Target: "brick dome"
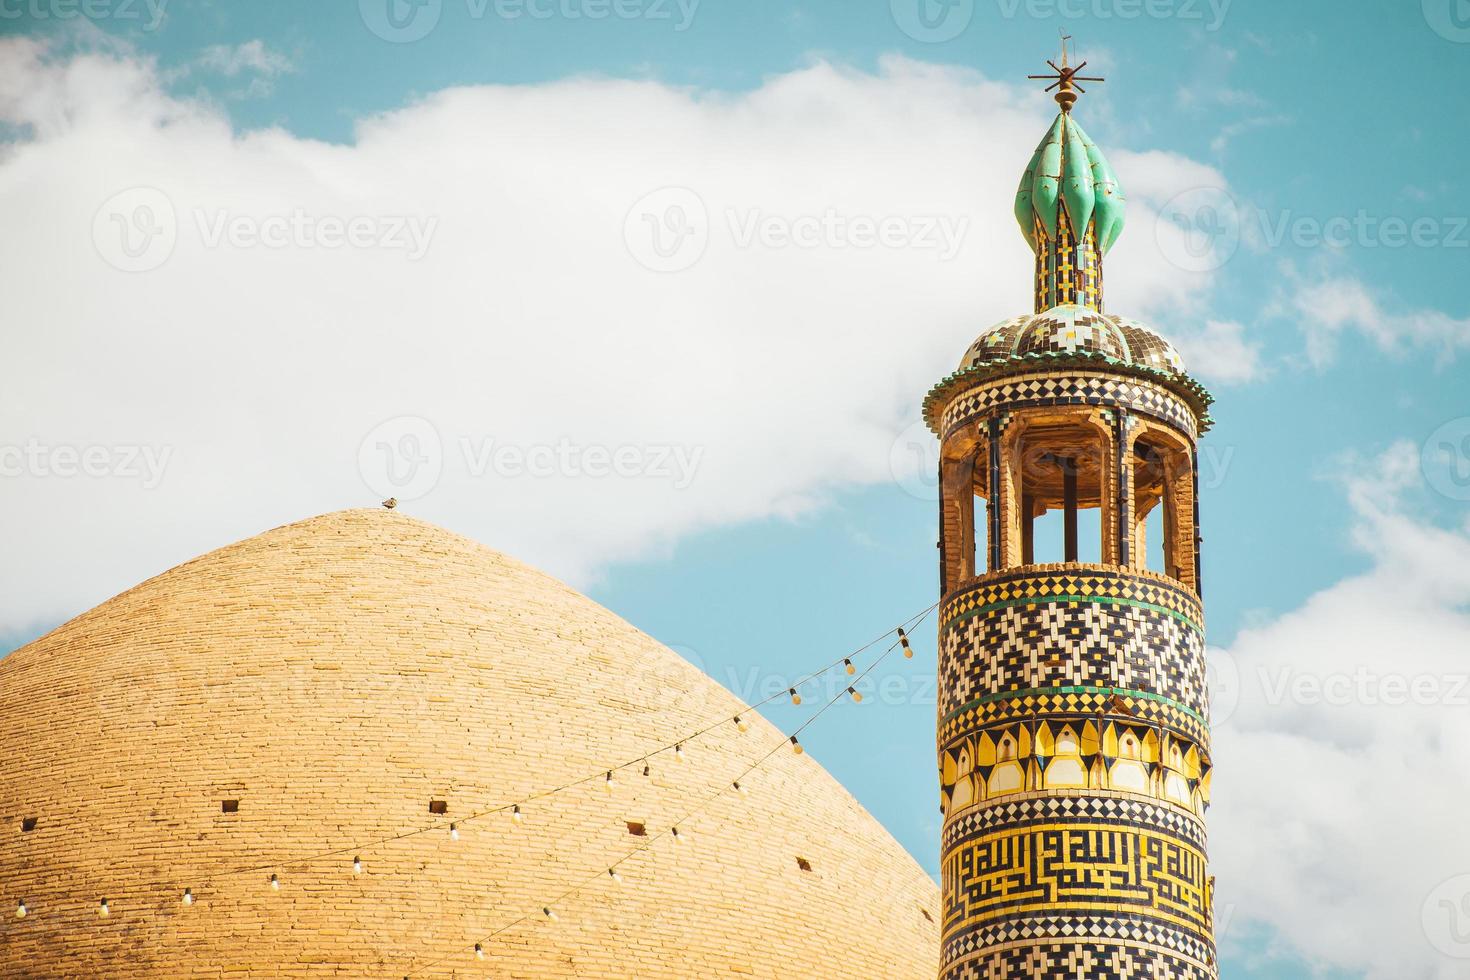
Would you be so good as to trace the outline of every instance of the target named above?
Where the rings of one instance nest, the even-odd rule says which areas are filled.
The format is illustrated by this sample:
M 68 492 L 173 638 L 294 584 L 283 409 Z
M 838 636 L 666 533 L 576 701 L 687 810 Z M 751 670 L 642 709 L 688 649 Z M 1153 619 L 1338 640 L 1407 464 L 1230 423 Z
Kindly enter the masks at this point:
M 695 667 L 563 583 L 465 539 L 392 511 L 355 509 L 289 525 L 211 553 L 139 585 L 0 660 L 0 723 L 8 748 L 0 757 L 0 901 L 30 914 L 0 916 L 0 976 L 192 977 L 255 974 L 288 977 L 514 976 L 519 977 L 866 976 L 932 978 L 938 969 L 938 889 L 892 837 L 810 758 L 781 750 L 747 780 L 749 796 L 726 792 L 683 828 L 689 843 L 660 842 L 619 869 L 625 882 L 599 881 L 557 905 L 558 921 L 544 919 L 540 908 L 636 848 L 629 821 L 659 832 L 722 790 L 783 738 L 760 718 L 742 735 L 730 724 L 686 744 L 687 764 L 655 757 L 652 776 L 622 772 L 610 794 L 594 783 L 527 804 L 519 826 L 503 813 L 459 824 L 460 840 L 449 839 L 447 822 L 631 760 L 740 710 L 737 700 Z M 438 822 L 443 830 L 376 847 L 362 844 Z M 478 964 L 467 947 L 504 927 Z M 294 866 L 287 862 L 340 847 L 344 854 Z M 223 872 L 278 867 L 282 888 L 269 889 L 269 871 Z M 365 873 L 350 870 L 359 849 Z

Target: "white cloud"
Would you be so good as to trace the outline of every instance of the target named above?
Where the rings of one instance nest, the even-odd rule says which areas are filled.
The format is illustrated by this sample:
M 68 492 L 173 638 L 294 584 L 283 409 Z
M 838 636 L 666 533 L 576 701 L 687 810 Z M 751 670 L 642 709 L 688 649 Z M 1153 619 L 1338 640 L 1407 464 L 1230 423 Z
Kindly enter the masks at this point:
M 1261 344 L 1247 340 L 1244 326 L 1236 322 L 1209 320 L 1200 328 L 1176 330 L 1170 333 L 1170 338 L 1180 352 L 1187 367 L 1205 380 L 1227 385 L 1242 384 L 1258 380 L 1265 376 L 1266 370 L 1261 361 Z
M 1462 829 L 1470 795 L 1470 659 L 1470 528 L 1445 531 L 1414 517 L 1404 502 L 1420 478 L 1416 449 L 1403 443 L 1350 477 L 1345 486 L 1356 515 L 1353 540 L 1371 559 L 1371 567 L 1315 595 L 1297 610 L 1241 634 L 1228 650 L 1211 652 L 1222 677 L 1237 678 L 1215 731 L 1216 786 L 1211 828 L 1219 901 L 1231 924 L 1225 944 L 1262 925 L 1314 965 L 1365 972 L 1369 980 L 1442 980 L 1464 976 L 1470 951 L 1470 888 L 1452 880 L 1470 872 L 1470 844 Z M 1447 894 L 1461 910 L 1442 906 Z
M 1333 362 L 1341 335 L 1352 330 L 1370 339 L 1383 351 L 1400 356 L 1412 351 L 1427 350 L 1434 352 L 1440 365 L 1453 361 L 1458 351 L 1470 347 L 1470 318 L 1455 318 L 1437 310 L 1413 309 L 1397 312 L 1386 310 L 1361 281 L 1350 277 L 1336 276 L 1309 282 L 1300 282 L 1288 305 L 1306 338 L 1308 359 L 1316 366 L 1321 367 Z
M 268 48 L 259 38 L 237 45 L 216 44 L 206 47 L 196 62 L 201 67 L 233 78 L 244 72 L 255 73 L 266 76 L 273 76 L 294 70 L 294 66 L 290 58 Z
M 69 615 L 170 564 L 279 522 L 380 499 L 359 474 L 359 447 L 376 426 L 404 415 L 427 419 L 445 446 L 438 486 L 405 508 L 583 583 L 612 561 L 654 555 L 698 530 L 811 508 L 836 488 L 890 480 L 890 449 L 928 390 L 984 326 L 1030 308 L 1031 259 L 1009 213 L 1018 175 L 1049 119 L 1035 94 L 960 71 L 891 59 L 874 75 L 818 64 L 733 96 L 616 79 L 452 89 L 360 123 L 353 145 L 330 145 L 276 129 L 237 133 L 215 103 L 170 95 L 151 62 L 111 51 L 60 58 L 24 40 L 0 48 L 0 119 L 30 134 L 0 157 L 0 204 L 12 233 L 0 237 L 0 315 L 13 331 L 0 373 L 5 399 L 0 446 L 35 450 L 3 484 L 9 523 L 0 580 L 0 627 Z M 1110 308 L 1145 318 L 1198 295 L 1154 249 L 1110 264 Z M 682 272 L 653 272 L 649 219 L 670 241 L 701 207 L 710 216 L 705 254 Z M 1177 157 L 1148 157 L 1149 167 L 1118 166 L 1143 212 L 1196 165 Z M 964 227 L 959 254 L 945 262 L 938 248 L 871 245 L 852 221 L 892 219 L 906 241 Z M 371 472 L 399 448 L 403 467 L 426 451 L 408 422 L 381 431 L 364 453 Z M 629 213 L 645 195 L 668 186 L 693 190 L 695 209 Z M 739 246 L 739 233 L 754 217 L 764 237 L 815 232 L 819 247 Z M 621 447 L 624 477 L 575 476 Z M 427 251 L 340 244 L 352 227 L 370 244 L 408 240 Z M 122 476 L 41 476 L 86 467 Z M 153 488 L 145 448 L 164 471 Z M 280 248 L 250 243 L 279 233 Z

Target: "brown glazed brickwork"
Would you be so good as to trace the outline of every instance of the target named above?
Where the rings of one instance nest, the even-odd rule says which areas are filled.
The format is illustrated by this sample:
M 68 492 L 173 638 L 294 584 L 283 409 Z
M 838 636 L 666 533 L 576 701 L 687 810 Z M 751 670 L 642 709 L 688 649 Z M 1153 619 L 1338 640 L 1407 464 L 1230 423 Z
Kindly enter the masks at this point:
M 735 698 L 692 665 L 564 584 L 479 545 L 395 512 L 358 509 L 290 525 L 214 552 L 140 585 L 0 661 L 0 977 L 397 977 L 448 956 L 450 962 L 422 976 L 630 978 L 933 978 L 939 969 L 939 893 L 920 867 L 811 757 L 780 751 L 745 783 L 749 796 L 728 792 L 731 781 L 783 738 L 760 718 L 743 735 L 731 724 L 685 744 L 686 763 L 655 757 L 651 777 L 620 771 L 610 795 L 597 782 L 526 805 L 519 827 L 505 814 L 463 822 L 477 808 L 518 799 L 634 758 L 740 710 Z M 534 917 L 487 943 L 484 963 L 468 947 L 605 868 L 637 846 L 630 820 L 657 832 L 723 789 L 715 804 L 682 828 L 689 843 L 662 842 L 619 869 L 625 883 L 598 882 L 557 907 L 558 922 Z M 364 874 L 351 874 L 353 851 L 308 865 L 279 867 L 281 890 L 268 888 L 269 871 L 209 877 L 388 836 L 439 821 L 443 831 L 362 851 Z M 431 799 L 447 803 L 444 816 L 429 814 Z

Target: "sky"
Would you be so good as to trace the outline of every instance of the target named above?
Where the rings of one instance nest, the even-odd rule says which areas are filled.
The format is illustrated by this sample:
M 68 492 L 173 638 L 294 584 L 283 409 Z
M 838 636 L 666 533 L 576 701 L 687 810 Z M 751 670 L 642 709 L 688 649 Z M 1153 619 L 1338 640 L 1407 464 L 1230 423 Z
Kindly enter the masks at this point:
M 917 418 L 922 397 L 987 326 L 1029 310 L 1030 255 L 1009 214 L 1016 181 L 1056 109 L 1033 81 L 1065 33 L 1098 75 L 1075 113 L 1108 156 L 1128 196 L 1128 228 L 1106 262 L 1108 310 L 1155 324 L 1219 400 L 1201 450 L 1204 575 L 1214 691 L 1216 787 L 1210 819 L 1224 977 L 1450 978 L 1470 973 L 1470 848 L 1459 824 L 1470 798 L 1470 681 L 1470 301 L 1470 213 L 1458 183 L 1470 145 L 1461 95 L 1470 79 L 1470 6 L 1463 0 L 1338 4 L 1257 0 L 365 0 L 358 3 L 0 0 L 0 405 L 0 651 L 16 647 L 153 573 L 275 525 L 396 495 L 405 510 L 553 571 L 752 699 L 863 643 L 937 600 L 934 445 Z M 816 725 L 802 741 L 930 872 L 937 872 L 932 628 L 879 694 Z

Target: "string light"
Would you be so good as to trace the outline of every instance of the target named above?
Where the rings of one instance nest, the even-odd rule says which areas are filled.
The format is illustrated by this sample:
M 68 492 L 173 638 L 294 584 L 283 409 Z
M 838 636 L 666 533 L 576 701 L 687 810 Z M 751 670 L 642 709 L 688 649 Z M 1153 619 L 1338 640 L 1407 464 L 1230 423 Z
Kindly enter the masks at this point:
M 841 664 L 849 677 L 858 672 L 852 658 L 874 646 L 884 638 L 879 637 L 848 656 L 797 681 L 787 691 L 793 705 L 802 705 L 802 699 L 798 687 Z M 391 836 L 362 843 L 359 848 L 372 848 L 432 832 L 437 826 L 429 825 Z M 541 799 L 584 784 L 596 778 L 594 773 L 576 780 L 529 796 L 523 802 Z M 689 760 L 683 749 L 684 742 L 714 731 L 722 721 L 686 736 L 672 746 L 676 761 L 683 763 Z M 346 848 L 293 859 L 281 866 L 295 866 L 350 852 Z M 896 633 L 906 658 L 912 659 L 913 653 L 904 627 L 897 627 L 887 635 Z M 636 764 L 636 760 L 604 770 L 604 785 L 611 792 L 615 772 Z M 734 722 L 740 732 L 749 730 L 748 715 L 740 714 L 725 719 Z M 505 810 L 507 805 L 501 804 L 470 815 L 462 819 L 474 819 Z M 269 864 L 264 868 L 239 868 L 206 876 L 206 880 L 251 870 L 269 870 Z M 524 821 L 520 802 L 510 806 L 512 820 L 518 825 Z M 99 900 L 97 914 L 101 917 L 110 916 L 110 902 L 104 898 Z M 794 754 L 804 754 L 804 749 L 795 733 L 788 737 Z M 186 907 L 195 904 L 194 893 L 190 887 L 183 890 L 181 900 Z M 910 627 L 923 620 L 936 608 L 936 604 L 905 623 Z M 363 874 L 361 853 L 354 856 L 352 865 L 354 876 Z M 762 701 L 744 707 L 744 711 L 755 710 L 780 696 L 775 694 Z M 671 827 L 670 835 L 681 844 L 689 835 L 679 831 L 677 827 Z M 16 905 L 16 918 L 24 918 L 29 912 L 22 900 Z M 449 825 L 450 840 L 459 840 L 458 821 Z M 647 753 L 642 760 L 642 772 L 645 777 L 652 775 Z M 549 904 L 542 910 L 548 920 L 557 921 L 558 917 Z M 615 866 L 607 869 L 607 875 L 620 884 L 622 880 Z M 832 704 L 828 703 L 796 731 L 800 732 Z M 280 883 L 278 875 L 272 872 L 269 882 L 273 890 L 279 891 Z M 748 795 L 746 788 L 737 780 L 730 785 L 742 796 Z M 854 686 L 845 691 L 858 703 L 862 697 Z M 483 953 L 483 944 L 476 943 L 476 953 Z M 863 678 L 875 667 L 875 663 L 863 671 Z M 762 763 L 763 759 L 746 771 L 751 772 Z M 1127 704 L 1115 695 L 1115 704 Z M 657 749 L 652 754 L 667 750 L 667 745 L 662 749 Z
M 609 793 L 611 793 L 614 787 L 614 782 L 613 773 L 611 770 L 606 773 L 604 784 L 605 790 Z
M 600 871 L 564 892 L 556 901 L 563 902 L 587 888 L 604 874 L 621 884 L 621 877 L 617 872 L 617 865 L 627 861 L 638 854 L 648 850 L 658 838 L 657 834 L 647 842 L 637 847 L 604 872 Z M 828 710 L 843 698 L 843 694 L 855 694 L 857 689 L 853 686 L 838 694 L 821 707 L 799 727 L 788 736 L 787 740 L 796 754 L 805 754 L 799 740 L 799 734 L 818 720 Z M 482 948 L 482 944 L 526 921 L 532 913 L 528 913 L 502 927 L 474 945 L 477 950 Z M 749 766 L 741 775 L 741 779 L 757 770 L 779 750 L 779 744 Z M 721 793 L 716 792 L 684 816 L 683 820 L 687 822 L 717 800 Z M 896 643 L 860 674 L 856 681 L 863 681 L 900 644 Z M 666 836 L 681 844 L 689 835 L 680 831 L 677 824 L 671 824 Z M 421 976 L 434 967 L 448 961 L 448 959 L 426 964 L 411 975 Z M 937 604 L 908 621 L 909 626 L 921 622 L 936 608 Z M 542 908 L 543 916 L 552 921 L 557 921 L 557 916 L 550 904 Z M 737 779 L 729 785 L 743 796 L 747 794 L 745 786 Z M 646 776 L 650 772 L 646 755 L 643 761 L 643 771 Z M 681 754 L 682 746 L 682 742 L 673 745 L 676 756 Z M 596 777 L 590 776 L 570 785 L 579 785 Z M 742 716 L 735 716 L 727 720 L 739 722 Z M 519 804 L 513 806 L 513 812 L 519 813 Z M 850 659 L 846 658 L 836 663 L 849 663 Z M 795 687 L 788 689 L 789 694 L 795 694 Z M 836 666 L 835 662 L 825 669 L 829 670 Z M 867 646 L 873 646 L 879 641 L 874 641 Z M 767 698 L 765 704 L 774 698 Z
M 847 688 L 847 692 L 854 703 L 861 703 L 863 699 L 863 695 L 851 686 Z

